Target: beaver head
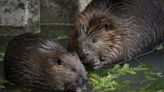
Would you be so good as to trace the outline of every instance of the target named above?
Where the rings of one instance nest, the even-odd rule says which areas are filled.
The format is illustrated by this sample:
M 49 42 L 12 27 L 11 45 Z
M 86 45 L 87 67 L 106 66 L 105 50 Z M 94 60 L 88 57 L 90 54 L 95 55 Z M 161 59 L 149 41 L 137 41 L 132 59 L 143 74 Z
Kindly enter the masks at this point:
M 94 15 L 97 16 L 93 18 L 88 20 L 86 16 L 82 14 L 79 16 L 77 18 L 75 22 L 75 28 L 74 33 L 76 37 L 73 39 L 77 39 L 77 41 L 73 40 L 73 41 L 77 42 L 78 52 L 81 58 L 84 62 L 84 64 L 86 64 L 90 65 L 96 69 L 97 68 L 102 67 L 105 63 L 111 64 L 120 59 L 122 59 L 122 57 L 123 53 L 121 53 L 124 48 L 124 47 L 119 45 L 123 44 L 122 38 L 120 34 L 119 29 L 117 28 L 119 24 L 116 23 L 112 20 L 115 18 L 109 18 L 109 15 L 104 13 L 99 13 L 99 15 Z M 73 37 L 72 35 L 71 37 Z
M 7 47 L 5 57 L 5 71 L 7 79 L 12 82 L 19 86 L 20 86 L 43 89 L 51 90 L 64 91 L 76 91 L 84 87 L 87 81 L 87 77 L 85 69 L 81 62 L 76 54 L 72 54 L 66 51 L 58 42 L 54 41 L 51 39 L 40 36 L 36 34 L 28 33 L 27 33 L 15 37 L 14 39 L 10 41 Z
M 102 67 L 106 64 L 112 64 L 119 60 L 125 59 L 124 58 L 124 46 L 124 42 L 122 39 L 122 30 L 125 30 L 127 27 L 123 27 L 122 24 L 124 24 L 124 21 L 110 13 L 107 9 L 97 9 L 96 7 L 92 6 L 92 2 L 91 5 L 87 6 L 85 10 L 78 16 L 76 18 L 74 22 L 74 30 L 70 32 L 68 50 L 71 51 L 77 51 L 83 63 L 90 66 L 95 69 Z M 131 26 L 132 25 L 128 25 L 128 27 Z

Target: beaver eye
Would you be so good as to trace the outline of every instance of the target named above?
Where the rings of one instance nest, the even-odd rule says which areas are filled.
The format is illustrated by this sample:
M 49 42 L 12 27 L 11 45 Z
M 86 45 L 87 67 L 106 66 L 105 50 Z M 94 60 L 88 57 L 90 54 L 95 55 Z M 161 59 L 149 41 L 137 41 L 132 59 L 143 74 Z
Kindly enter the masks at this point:
M 61 59 L 58 57 L 54 57 L 50 59 L 52 60 L 51 61 L 55 64 L 61 65 Z
M 74 68 L 71 69 L 73 70 L 71 71 L 76 72 L 76 69 Z
M 108 23 L 105 25 L 106 29 L 112 30 L 114 28 L 112 24 L 113 23 Z
M 73 55 L 74 56 L 78 56 L 76 52 L 75 51 L 70 53 Z
M 92 39 L 92 42 L 95 43 L 97 42 L 97 39 Z
M 80 41 L 80 38 L 77 38 L 77 41 Z

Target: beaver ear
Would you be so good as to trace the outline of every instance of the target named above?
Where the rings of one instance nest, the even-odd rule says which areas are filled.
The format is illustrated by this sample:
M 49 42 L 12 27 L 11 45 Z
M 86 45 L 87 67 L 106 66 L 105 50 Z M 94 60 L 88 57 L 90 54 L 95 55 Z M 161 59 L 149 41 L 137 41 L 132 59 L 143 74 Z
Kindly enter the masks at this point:
M 53 62 L 55 64 L 61 65 L 61 61 L 62 62 L 60 58 L 58 57 L 55 57 L 48 59 Z

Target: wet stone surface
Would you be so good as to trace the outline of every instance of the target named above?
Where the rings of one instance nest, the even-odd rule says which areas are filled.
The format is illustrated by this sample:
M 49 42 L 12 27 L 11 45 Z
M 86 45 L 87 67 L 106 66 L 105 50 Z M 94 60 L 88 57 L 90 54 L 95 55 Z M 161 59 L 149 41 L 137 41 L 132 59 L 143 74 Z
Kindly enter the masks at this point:
M 23 32 L 19 30 L 23 30 L 25 32 L 29 31 L 36 32 L 34 31 L 39 31 L 40 12 L 39 9 L 40 11 L 40 4 L 39 0 L 1 0 L 0 3 L 0 34 L 14 34 L 23 33 Z M 20 31 L 17 31 L 18 30 Z
M 40 10 L 41 14 L 41 23 L 70 23 L 76 15 L 78 11 L 78 0 L 41 0 L 41 10 L 40 8 L 41 12 Z

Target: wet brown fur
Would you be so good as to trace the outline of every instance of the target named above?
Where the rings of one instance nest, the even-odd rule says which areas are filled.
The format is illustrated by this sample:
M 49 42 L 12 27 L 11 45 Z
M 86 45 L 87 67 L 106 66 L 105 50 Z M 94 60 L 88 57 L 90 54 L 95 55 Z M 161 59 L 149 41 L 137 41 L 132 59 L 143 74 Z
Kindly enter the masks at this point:
M 78 15 L 74 23 L 74 29 L 71 33 L 70 32 L 68 49 L 71 51 L 77 51 L 83 60 L 84 64 L 86 62 L 90 64 L 91 64 L 93 59 L 94 59 L 94 56 L 99 58 L 101 62 L 100 67 L 101 67 L 106 64 L 111 64 L 121 62 L 126 60 L 130 60 L 141 54 L 145 53 L 152 49 L 158 44 L 162 42 L 164 39 L 164 14 L 162 9 L 159 3 L 159 0 L 93 0 L 86 8 L 86 9 Z M 87 57 L 86 54 L 88 55 L 88 52 L 90 56 Z
M 32 88 L 44 89 L 49 90 L 64 91 L 68 92 L 68 91 L 72 92 L 76 91 L 76 87 L 80 87 L 84 86 L 87 78 L 85 69 L 78 57 L 78 56 L 72 54 L 68 52 L 57 42 L 49 38 L 43 37 L 37 34 L 27 33 L 15 37 L 14 39 L 10 41 L 7 47 L 5 57 L 5 71 L 7 79 L 17 85 L 20 86 Z

